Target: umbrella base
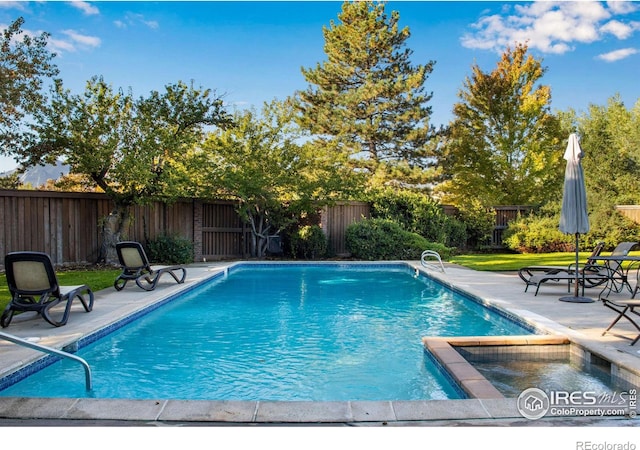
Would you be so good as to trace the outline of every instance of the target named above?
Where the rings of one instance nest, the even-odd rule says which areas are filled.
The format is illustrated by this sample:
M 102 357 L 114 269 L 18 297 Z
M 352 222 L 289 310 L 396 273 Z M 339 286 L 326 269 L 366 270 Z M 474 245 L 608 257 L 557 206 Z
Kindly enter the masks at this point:
M 587 297 L 579 296 L 565 296 L 567 297 L 563 297 L 559 298 L 559 301 L 575 303 L 591 303 L 596 301 L 592 299 Z

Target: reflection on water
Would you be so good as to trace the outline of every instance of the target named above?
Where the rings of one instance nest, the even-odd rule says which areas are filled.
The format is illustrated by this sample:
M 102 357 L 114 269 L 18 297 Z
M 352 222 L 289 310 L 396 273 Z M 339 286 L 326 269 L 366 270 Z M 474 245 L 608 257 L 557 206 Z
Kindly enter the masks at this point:
M 552 391 L 586 391 L 602 393 L 625 390 L 630 387 L 622 380 L 612 379 L 607 370 L 596 365 L 580 365 L 568 362 L 546 361 L 501 361 L 499 362 L 473 362 L 474 367 L 486 378 L 506 397 L 516 397 L 526 389 L 535 387 L 547 392 Z

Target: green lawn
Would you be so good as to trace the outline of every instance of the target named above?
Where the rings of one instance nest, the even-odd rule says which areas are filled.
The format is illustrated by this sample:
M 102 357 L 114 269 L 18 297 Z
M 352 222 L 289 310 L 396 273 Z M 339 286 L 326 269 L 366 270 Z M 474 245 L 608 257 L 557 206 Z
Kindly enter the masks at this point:
M 479 254 L 463 255 L 452 257 L 449 262 L 461 265 L 475 270 L 484 271 L 516 271 L 522 267 L 536 265 L 567 266 L 575 262 L 575 252 L 556 252 L 554 253 L 528 254 Z M 579 252 L 579 262 L 584 263 L 591 253 L 589 252 Z M 640 256 L 640 252 L 635 251 L 628 254 L 634 256 Z M 602 255 L 609 255 L 611 252 L 603 252 Z
M 567 266 L 575 262 L 575 252 L 563 253 L 554 252 L 556 253 L 528 254 L 481 254 L 461 255 L 450 258 L 449 262 L 480 271 L 514 271 L 526 266 L 537 265 Z M 579 253 L 579 261 L 583 262 L 590 256 L 590 252 Z

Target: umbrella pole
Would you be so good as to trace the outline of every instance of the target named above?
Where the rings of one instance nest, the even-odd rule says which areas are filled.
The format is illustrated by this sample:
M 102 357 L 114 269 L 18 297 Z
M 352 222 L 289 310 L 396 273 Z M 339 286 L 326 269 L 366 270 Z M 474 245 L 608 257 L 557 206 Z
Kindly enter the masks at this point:
M 590 303 L 595 301 L 590 298 L 579 295 L 579 237 L 579 233 L 575 233 L 575 277 L 574 296 L 570 296 L 562 297 L 558 300 L 565 302 L 578 303 Z
M 575 236 L 575 285 L 574 290 L 575 288 L 574 294 L 577 299 L 579 296 L 579 285 L 578 287 L 579 279 L 579 233 L 576 233 Z

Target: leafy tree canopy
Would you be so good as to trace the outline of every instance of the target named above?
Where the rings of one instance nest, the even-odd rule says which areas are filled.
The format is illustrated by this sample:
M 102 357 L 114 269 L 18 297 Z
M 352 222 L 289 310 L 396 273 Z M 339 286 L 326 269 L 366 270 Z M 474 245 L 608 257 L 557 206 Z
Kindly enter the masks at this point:
M 564 165 L 562 159 L 568 133 L 562 130 L 559 121 L 550 112 L 551 91 L 549 87 L 536 84 L 546 72 L 540 62 L 531 56 L 526 45 L 520 43 L 513 49 L 507 48 L 493 72 L 483 72 L 477 64 L 472 67 L 472 75 L 465 80 L 463 87 L 458 94 L 460 101 L 454 105 L 454 119 L 451 125 L 451 134 L 445 145 L 439 163 L 445 181 L 437 188 L 443 197 L 443 201 L 462 206 L 478 201 L 485 207 L 503 205 L 535 205 L 543 203 L 561 193 Z
M 588 205 L 592 208 L 605 205 L 609 207 L 618 204 L 640 204 L 640 98 L 632 108 L 627 108 L 618 96 L 613 96 L 604 106 L 590 105 L 589 110 L 578 119 L 578 131 L 581 147 L 584 153 L 583 164 L 588 194 Z
M 64 89 L 61 82 L 56 82 L 50 107 L 42 111 L 33 127 L 40 140 L 36 145 L 21 149 L 18 153 L 28 165 L 60 159 L 69 164 L 71 173 L 78 174 L 106 193 L 115 202 L 115 209 L 103 227 L 104 258 L 113 259 L 113 249 L 129 217 L 128 207 L 155 199 L 171 200 L 182 192 L 181 187 L 184 178 L 182 158 L 185 153 L 204 139 L 206 127 L 226 124 L 229 119 L 223 108 L 222 101 L 207 90 L 198 89 L 180 82 L 166 86 L 164 92 L 152 91 L 148 97 L 133 98 L 130 92 L 116 91 L 99 76 L 88 81 L 84 94 L 76 95 Z
M 344 166 L 339 159 L 304 141 L 302 131 L 294 124 L 292 107 L 289 103 L 275 101 L 264 106 L 260 115 L 255 110 L 239 111 L 234 115 L 232 127 L 212 132 L 198 155 L 201 175 L 195 183 L 203 189 L 199 196 L 217 197 L 221 196 L 239 201 L 239 213 L 247 220 L 253 231 L 253 255 L 259 257 L 263 255 L 267 245 L 267 236 L 276 234 L 305 214 L 311 213 L 332 200 L 345 198 L 354 184 L 352 175 L 345 172 Z
M 25 20 L 20 17 L 7 27 L 0 37 L 0 154 L 11 155 L 28 143 L 33 141 L 33 136 L 26 125 L 31 121 L 33 114 L 40 110 L 46 103 L 44 88 L 47 81 L 58 75 L 59 71 L 52 61 L 55 55 L 47 50 L 48 33 L 43 33 L 37 36 L 31 36 L 23 33 L 22 26 Z

